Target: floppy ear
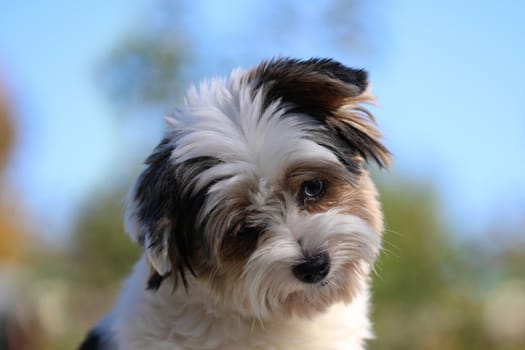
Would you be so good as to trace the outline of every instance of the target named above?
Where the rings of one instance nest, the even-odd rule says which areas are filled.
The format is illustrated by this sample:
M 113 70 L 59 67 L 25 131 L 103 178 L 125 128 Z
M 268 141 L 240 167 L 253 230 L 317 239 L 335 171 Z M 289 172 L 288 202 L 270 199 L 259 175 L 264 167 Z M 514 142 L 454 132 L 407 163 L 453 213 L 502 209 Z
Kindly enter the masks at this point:
M 181 278 L 184 285 L 187 286 L 186 274 L 188 270 L 192 275 L 196 275 L 193 266 L 197 250 L 205 249 L 202 223 L 196 220 L 205 200 L 207 191 L 213 182 L 199 189 L 195 189 L 195 182 L 199 174 L 217 164 L 220 160 L 209 157 L 192 158 L 180 163 L 174 164 L 172 160 L 173 146 L 167 137 L 156 148 L 146 161 L 147 167 L 140 176 L 131 192 L 125 215 L 126 229 L 133 239 L 142 246 L 151 269 L 148 285 L 148 289 L 158 289 L 164 278 L 170 275 L 174 277 L 175 284 Z
M 139 177 L 132 192 L 130 205 L 127 210 L 126 216 L 132 224 L 129 225 L 132 236 L 144 249 L 151 271 L 148 281 L 148 289 L 158 289 L 164 278 L 169 275 L 173 276 L 176 284 L 180 275 L 185 286 L 187 285 L 186 276 L 187 271 L 195 275 L 192 266 L 192 260 L 198 236 L 194 218 L 202 203 L 204 197 L 201 192 L 192 197 L 192 182 L 199 168 L 190 166 L 196 161 L 191 160 L 175 166 L 170 159 L 174 149 L 166 137 L 146 160 L 147 167 Z
M 346 157 L 353 157 L 358 156 L 365 161 L 373 160 L 381 167 L 388 167 L 390 160 L 390 153 L 382 143 L 380 134 L 375 125 L 375 121 L 371 113 L 362 107 L 362 103 L 372 103 L 373 97 L 367 92 L 368 82 L 368 75 L 366 71 L 347 67 L 334 60 L 317 58 L 306 60 L 299 60 L 287 58 L 281 58 L 264 62 L 248 73 L 248 79 L 253 85 L 255 93 L 261 90 L 264 96 L 264 107 L 268 107 L 272 103 L 279 101 L 284 104 L 288 111 L 308 114 L 318 120 L 325 127 L 330 137 L 337 141 L 337 148 L 343 148 Z
M 124 217 L 125 229 L 134 241 L 143 247 L 147 261 L 151 269 L 148 284 L 148 289 L 157 289 L 164 278 L 173 272 L 173 247 L 170 247 L 170 237 L 174 228 L 174 224 L 169 214 L 172 203 L 168 200 L 169 194 L 174 192 L 176 187 L 174 176 L 170 171 L 169 160 L 172 149 L 168 144 L 167 140 L 163 140 L 146 161 L 147 167 L 139 177 L 128 195 Z
M 134 198 L 134 186 L 127 201 L 124 217 L 124 226 L 125 230 L 133 240 L 143 248 L 146 256 L 147 261 L 151 269 L 150 278 L 148 281 L 148 287 L 151 287 L 152 282 L 151 278 L 158 281 L 158 277 L 166 277 L 172 270 L 172 264 L 169 253 L 169 235 L 170 227 L 167 219 L 160 219 L 158 225 L 153 228 L 147 223 L 142 223 L 140 217 L 141 215 Z

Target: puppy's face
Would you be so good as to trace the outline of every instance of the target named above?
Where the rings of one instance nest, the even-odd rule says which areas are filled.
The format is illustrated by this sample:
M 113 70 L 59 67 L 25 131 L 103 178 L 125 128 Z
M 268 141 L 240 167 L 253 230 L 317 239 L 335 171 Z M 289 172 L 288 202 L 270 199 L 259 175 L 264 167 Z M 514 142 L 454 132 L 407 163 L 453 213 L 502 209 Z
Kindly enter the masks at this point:
M 148 287 L 155 290 L 167 278 L 185 284 L 189 291 L 195 283 L 208 290 L 212 302 L 251 317 L 265 318 L 295 315 L 308 316 L 338 301 L 349 301 L 362 286 L 380 247 L 382 218 L 374 187 L 364 167 L 368 161 L 374 161 L 382 167 L 389 163 L 389 154 L 381 142 L 372 117 L 360 104 L 372 99 L 366 92 L 367 76 L 364 71 L 351 69 L 331 60 L 313 59 L 309 60 L 277 59 L 247 71 L 235 70 L 228 79 L 217 79 L 206 82 L 188 92 L 184 106 L 168 119 L 169 128 L 163 140 L 147 160 L 147 166 L 132 191 L 126 214 L 126 229 L 144 247 L 151 271 Z

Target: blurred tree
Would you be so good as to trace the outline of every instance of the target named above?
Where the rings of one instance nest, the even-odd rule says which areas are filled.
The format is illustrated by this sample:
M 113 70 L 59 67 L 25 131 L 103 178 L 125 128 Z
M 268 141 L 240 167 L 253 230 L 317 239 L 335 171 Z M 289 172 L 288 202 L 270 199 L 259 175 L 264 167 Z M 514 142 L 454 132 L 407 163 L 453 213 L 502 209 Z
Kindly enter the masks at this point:
M 185 60 L 187 52 L 187 45 L 184 41 L 185 33 L 179 26 L 182 9 L 182 1 L 176 1 L 156 0 L 153 5 L 148 9 L 146 19 L 139 30 L 132 33 L 121 41 L 105 59 L 100 67 L 99 76 L 102 87 L 116 107 L 124 107 L 129 110 L 138 107 L 142 108 L 161 105 L 172 99 L 177 92 L 181 79 L 181 64 Z
M 9 156 L 12 150 L 14 135 L 14 127 L 12 121 L 12 111 L 6 88 L 0 78 L 0 263 L 3 261 L 14 261 L 18 260 L 22 257 L 25 245 L 25 240 L 18 220 L 17 203 L 18 202 L 13 193 L 5 184 L 3 174 Z
M 0 74 L 0 350 L 29 350 L 38 348 L 41 343 L 41 324 L 37 312 L 31 307 L 35 305 L 23 292 L 23 287 L 29 285 L 23 277 L 28 262 L 27 257 L 29 241 L 22 224 L 22 218 L 18 198 L 3 176 L 13 149 L 15 133 L 15 127 L 13 123 L 13 110 L 7 89 Z
M 61 332 L 59 336 L 49 337 L 44 349 L 62 350 L 76 348 L 88 330 L 106 314 L 114 302 L 114 296 L 120 288 L 121 284 L 139 257 L 139 248 L 124 232 L 122 220 L 122 215 L 125 195 L 129 185 L 125 179 L 118 185 L 110 183 L 104 188 L 93 194 L 85 203 L 73 229 L 69 247 L 67 254 L 55 255 L 48 254 L 40 259 L 40 270 L 45 271 L 45 275 L 67 282 L 67 298 L 61 301 L 66 305 L 67 322 L 68 327 Z
M 506 235 L 502 237 L 501 233 L 496 230 L 491 235 L 491 241 L 496 241 L 500 245 L 502 245 L 502 249 L 498 251 L 491 261 L 505 271 L 504 278 L 515 279 L 520 279 L 525 281 L 525 216 L 516 228 L 514 232 L 506 232 Z
M 122 221 L 122 214 L 125 190 L 118 186 L 108 191 L 101 191 L 93 196 L 85 205 L 74 229 L 68 259 L 69 263 L 64 273 L 70 286 L 68 304 L 69 321 L 70 326 L 61 337 L 53 340 L 48 345 L 49 349 L 66 349 L 76 347 L 89 329 L 107 313 L 114 301 L 114 296 L 119 289 L 123 280 L 139 257 L 139 248 L 124 233 Z
M 7 92 L 1 79 L 0 80 L 0 172 L 2 171 L 5 165 L 9 152 L 11 149 L 13 138 L 13 126 L 11 120 L 11 109 L 8 100 Z
M 451 235 L 443 226 L 439 211 L 431 190 L 415 182 L 407 182 L 397 181 L 382 189 L 382 199 L 387 230 L 384 239 L 384 249 L 376 265 L 376 273 L 373 286 L 373 316 L 377 339 L 371 342 L 371 349 L 407 350 L 462 349 L 492 349 L 493 345 L 482 331 L 481 302 L 480 295 L 472 292 L 479 284 L 469 282 L 479 279 L 479 269 L 475 270 L 470 264 L 487 266 L 480 256 L 471 255 L 462 251 Z
M 180 63 L 183 59 L 182 51 L 178 48 L 178 35 L 170 32 L 157 35 L 144 33 L 141 37 L 129 37 L 114 51 L 110 60 L 103 65 L 101 69 L 102 83 L 114 103 L 120 106 L 135 107 L 139 106 L 152 105 L 166 101 L 169 97 L 173 97 L 174 92 L 178 90 L 179 82 L 178 76 Z
M 243 2 L 222 4 L 223 7 L 230 7 L 229 12 L 236 12 L 240 6 L 246 13 L 242 16 L 228 18 L 240 26 L 234 35 L 240 42 L 235 50 L 212 51 L 210 56 L 209 47 L 197 47 L 203 43 L 191 33 L 188 27 L 189 15 L 195 15 L 191 20 L 207 18 L 202 4 L 185 0 L 155 0 L 151 6 L 147 9 L 138 29 L 118 43 L 102 63 L 98 76 L 104 90 L 117 107 L 127 106 L 126 110 L 165 107 L 181 94 L 180 87 L 185 85 L 188 79 L 193 80 L 199 71 L 206 70 L 202 65 L 217 67 L 216 62 L 221 62 L 230 66 L 242 64 L 248 58 L 255 57 L 262 46 L 270 51 L 264 54 L 268 58 L 277 55 L 292 42 L 306 38 L 323 42 L 324 46 L 339 48 L 347 54 L 351 48 L 355 51 L 362 51 L 370 42 L 364 14 L 367 9 L 363 0 L 332 0 L 318 5 L 319 11 L 313 16 L 306 10 L 303 3 L 292 0 L 282 0 L 277 7 L 271 3 L 252 3 L 246 6 Z M 242 28 L 241 18 L 253 18 L 253 23 L 247 28 Z M 312 37 L 311 25 L 318 26 L 322 34 Z M 195 57 L 195 51 L 202 52 L 207 57 Z M 247 45 L 257 41 L 257 46 Z M 206 45 L 216 44 L 208 41 Z
M 77 282 L 82 283 L 84 287 L 89 286 L 96 288 L 104 288 L 113 285 L 127 275 L 131 268 L 138 258 L 138 247 L 124 233 L 122 221 L 122 213 L 125 194 L 125 190 L 115 190 L 108 193 L 100 193 L 92 197 L 83 210 L 74 231 L 72 254 L 72 265 L 73 277 Z

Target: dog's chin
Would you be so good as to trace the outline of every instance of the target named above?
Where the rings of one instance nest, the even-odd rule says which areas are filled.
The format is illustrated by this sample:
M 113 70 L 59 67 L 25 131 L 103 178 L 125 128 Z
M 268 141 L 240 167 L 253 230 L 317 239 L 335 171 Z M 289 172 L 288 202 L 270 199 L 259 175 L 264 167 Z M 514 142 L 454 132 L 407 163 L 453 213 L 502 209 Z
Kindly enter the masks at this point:
M 277 268 L 265 272 L 262 283 L 258 283 L 255 289 L 250 278 L 242 278 L 232 281 L 222 283 L 219 289 L 216 280 L 213 286 L 211 281 L 201 281 L 209 294 L 209 299 L 217 307 L 228 310 L 232 310 L 243 317 L 253 319 L 264 320 L 297 318 L 312 318 L 324 312 L 332 305 L 338 303 L 350 303 L 366 286 L 369 265 L 362 260 L 345 262 L 334 267 L 327 277 L 316 283 L 309 284 L 299 281 L 290 274 L 281 274 Z
M 367 269 L 364 265 L 352 262 L 343 265 L 337 273 L 313 285 L 308 285 L 303 288 L 289 294 L 281 301 L 282 307 L 278 314 L 282 317 L 292 317 L 311 318 L 326 311 L 326 309 L 336 303 L 350 303 L 359 292 L 364 288 L 366 276 L 364 269 Z

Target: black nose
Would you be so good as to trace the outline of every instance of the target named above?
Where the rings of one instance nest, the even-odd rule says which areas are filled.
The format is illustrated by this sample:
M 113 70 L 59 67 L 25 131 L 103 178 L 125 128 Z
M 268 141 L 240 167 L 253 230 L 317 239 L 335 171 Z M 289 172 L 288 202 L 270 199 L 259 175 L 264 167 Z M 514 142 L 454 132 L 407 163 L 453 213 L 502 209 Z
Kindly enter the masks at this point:
M 305 261 L 293 267 L 292 271 L 295 277 L 301 281 L 305 283 L 316 283 L 324 279 L 328 274 L 330 270 L 330 259 L 328 254 L 324 252 L 318 255 L 307 257 Z

